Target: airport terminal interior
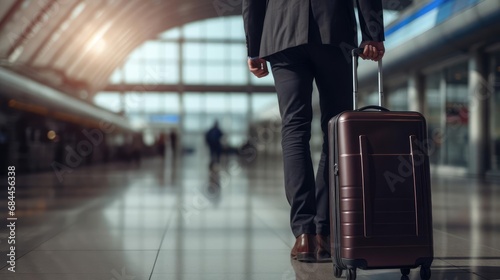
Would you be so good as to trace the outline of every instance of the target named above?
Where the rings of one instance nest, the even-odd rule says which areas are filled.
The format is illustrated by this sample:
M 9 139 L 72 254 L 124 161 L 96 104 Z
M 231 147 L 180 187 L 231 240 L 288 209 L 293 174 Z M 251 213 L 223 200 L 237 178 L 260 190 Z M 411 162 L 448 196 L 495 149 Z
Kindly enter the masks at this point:
M 190 280 L 312 280 L 335 279 L 333 263 L 300 262 L 289 257 L 295 239 L 290 228 L 290 207 L 285 196 L 281 142 L 281 122 L 272 75 L 261 79 L 254 78 L 249 71 L 240 0 L 104 0 L 1 0 L 0 5 L 0 210 L 0 280 L 143 280 L 161 279 Z M 431 178 L 434 255 L 431 280 L 500 280 L 500 0 L 383 0 L 386 54 L 383 60 L 384 106 L 393 111 L 418 111 L 426 117 Z M 378 102 L 377 63 L 362 60 L 359 66 L 360 106 Z M 398 269 L 357 270 L 357 279 L 422 279 L 418 266 L 405 278 Z M 318 163 L 322 142 L 318 95 L 313 93 L 314 118 L 310 145 L 314 162 Z M 213 165 L 205 134 L 217 124 L 223 134 L 220 161 Z

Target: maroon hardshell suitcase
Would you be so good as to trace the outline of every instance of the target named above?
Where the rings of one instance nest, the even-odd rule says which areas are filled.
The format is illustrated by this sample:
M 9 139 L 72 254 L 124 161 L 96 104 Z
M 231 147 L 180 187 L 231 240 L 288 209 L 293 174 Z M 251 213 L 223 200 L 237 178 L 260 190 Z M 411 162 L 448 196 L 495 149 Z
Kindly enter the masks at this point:
M 346 270 L 348 280 L 356 280 L 356 269 L 399 268 L 403 275 L 401 279 L 407 279 L 411 269 L 420 266 L 421 279 L 431 279 L 430 267 L 433 260 L 433 248 L 430 175 L 427 148 L 427 131 L 425 119 L 419 112 L 400 112 L 390 111 L 382 107 L 382 64 L 379 60 L 379 106 L 369 106 L 356 110 L 357 80 L 357 54 L 361 50 L 356 48 L 353 52 L 354 110 L 342 112 L 329 121 L 329 156 L 332 257 L 334 266 L 334 273 L 337 278 L 341 277 L 342 271 Z

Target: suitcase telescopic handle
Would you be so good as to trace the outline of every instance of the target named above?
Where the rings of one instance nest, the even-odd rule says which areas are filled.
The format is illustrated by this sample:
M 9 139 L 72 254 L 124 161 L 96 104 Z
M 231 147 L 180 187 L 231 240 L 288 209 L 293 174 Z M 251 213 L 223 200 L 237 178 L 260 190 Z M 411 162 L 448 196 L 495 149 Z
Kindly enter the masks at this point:
M 353 109 L 356 110 L 357 108 L 358 86 L 358 75 L 357 73 L 358 61 L 357 57 L 361 54 L 362 54 L 364 49 L 362 48 L 356 48 L 352 50 L 352 51 L 353 77 Z M 383 106 L 382 101 L 384 97 L 383 88 L 383 81 L 382 64 L 382 60 L 378 60 L 378 78 L 379 98 L 379 102 L 378 106 L 381 107 Z

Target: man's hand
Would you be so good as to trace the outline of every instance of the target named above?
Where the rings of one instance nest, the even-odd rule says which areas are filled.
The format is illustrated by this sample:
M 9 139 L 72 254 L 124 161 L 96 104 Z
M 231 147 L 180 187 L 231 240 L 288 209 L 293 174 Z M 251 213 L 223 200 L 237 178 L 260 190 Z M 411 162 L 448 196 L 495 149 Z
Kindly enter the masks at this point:
M 248 58 L 248 65 L 250 72 L 254 74 L 256 77 L 261 78 L 267 76 L 269 73 L 266 60 L 265 60 L 261 58 Z
M 367 41 L 362 43 L 361 43 L 360 47 L 364 49 L 363 53 L 359 56 L 364 59 L 369 59 L 375 61 L 379 61 L 383 57 L 385 52 L 384 43 L 382 42 Z

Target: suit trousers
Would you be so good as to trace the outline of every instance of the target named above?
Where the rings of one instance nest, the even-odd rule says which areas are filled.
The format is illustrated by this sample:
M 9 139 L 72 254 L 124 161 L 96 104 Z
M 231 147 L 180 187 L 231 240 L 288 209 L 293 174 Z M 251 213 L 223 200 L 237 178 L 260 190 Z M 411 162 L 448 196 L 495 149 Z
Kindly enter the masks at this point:
M 329 195 L 328 154 L 328 123 L 331 118 L 343 111 L 352 109 L 352 70 L 350 55 L 339 47 L 334 45 L 306 44 L 281 51 L 268 57 L 274 77 L 282 123 L 282 146 L 284 170 L 284 180 L 286 196 L 291 207 L 290 220 L 292 231 L 295 237 L 304 233 L 330 235 Z M 315 178 L 310 148 L 311 130 L 311 124 L 313 117 L 312 99 L 313 81 L 315 81 L 319 92 L 319 105 L 323 143 L 317 173 Z

